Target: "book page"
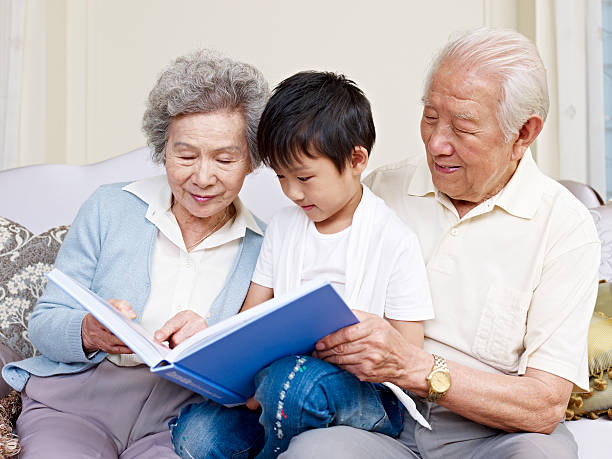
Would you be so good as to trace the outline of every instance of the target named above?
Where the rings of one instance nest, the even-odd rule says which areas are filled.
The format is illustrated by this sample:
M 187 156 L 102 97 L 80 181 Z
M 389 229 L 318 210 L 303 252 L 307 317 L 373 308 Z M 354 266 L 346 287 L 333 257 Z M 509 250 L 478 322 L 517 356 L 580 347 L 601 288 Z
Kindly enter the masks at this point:
M 152 335 L 138 323 L 125 317 L 110 304 L 57 269 L 53 269 L 46 276 L 76 301 L 121 340 L 150 367 L 157 365 L 163 359 L 170 349 L 154 340 Z

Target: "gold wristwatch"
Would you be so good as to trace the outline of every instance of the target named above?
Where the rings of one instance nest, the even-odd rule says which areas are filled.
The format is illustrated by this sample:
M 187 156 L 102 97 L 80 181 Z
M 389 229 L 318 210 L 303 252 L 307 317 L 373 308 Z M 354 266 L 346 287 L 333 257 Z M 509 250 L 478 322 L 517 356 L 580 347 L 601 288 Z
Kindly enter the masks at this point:
M 426 378 L 429 385 L 429 392 L 426 399 L 431 402 L 436 402 L 444 396 L 451 386 L 451 376 L 446 360 L 442 357 L 434 354 L 434 363 L 432 370 Z

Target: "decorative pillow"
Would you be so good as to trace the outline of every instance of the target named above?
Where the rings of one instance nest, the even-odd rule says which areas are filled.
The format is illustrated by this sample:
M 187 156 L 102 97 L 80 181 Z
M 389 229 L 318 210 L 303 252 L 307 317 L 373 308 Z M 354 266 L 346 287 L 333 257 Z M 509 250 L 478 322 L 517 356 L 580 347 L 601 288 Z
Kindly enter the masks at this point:
M 607 317 L 604 313 L 597 311 L 593 313 L 589 328 L 588 341 L 588 357 L 589 371 L 591 375 L 596 375 L 609 368 L 612 367 L 612 318 Z
M 605 413 L 612 419 L 612 365 L 612 319 L 599 311 L 595 311 L 590 323 L 588 341 L 588 363 L 591 376 L 589 381 L 590 387 L 590 393 L 572 392 L 566 413 L 566 419 L 571 420 L 584 416 L 594 419 Z
M 612 420 L 612 382 L 610 378 L 612 375 L 612 369 L 606 372 L 601 372 L 599 375 L 590 377 L 590 387 L 591 389 L 589 393 L 572 393 L 566 412 L 566 420 L 577 420 L 584 416 L 591 419 L 597 419 L 600 415 L 605 414 Z
M 13 433 L 15 423 L 22 407 L 21 396 L 17 391 L 13 390 L 0 400 L 0 457 L 5 458 L 15 457 L 22 450 L 17 435 Z
M 598 294 L 595 307 L 595 311 L 600 312 L 609 317 L 612 317 L 612 283 L 604 282 L 599 284 Z
M 0 339 L 16 352 L 25 358 L 35 355 L 37 352 L 29 339 L 27 332 L 27 324 L 33 308 L 46 285 L 47 279 L 43 276 L 52 269 L 58 250 L 69 227 L 65 226 L 56 227 L 36 236 L 23 226 L 4 218 L 0 217 Z

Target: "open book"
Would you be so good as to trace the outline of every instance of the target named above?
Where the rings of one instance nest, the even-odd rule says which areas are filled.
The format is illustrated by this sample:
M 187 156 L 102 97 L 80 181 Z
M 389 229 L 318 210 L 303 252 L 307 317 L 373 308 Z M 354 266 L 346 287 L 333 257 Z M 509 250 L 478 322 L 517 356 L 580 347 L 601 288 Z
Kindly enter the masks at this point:
M 341 328 L 359 322 L 353 313 L 329 283 L 315 282 L 304 284 L 290 295 L 270 300 L 244 312 L 235 315 L 203 330 L 171 349 L 154 340 L 151 334 L 136 322 L 126 318 L 113 308 L 110 304 L 57 269 L 53 269 L 46 276 L 94 316 L 120 339 L 157 374 L 221 404 L 230 405 L 243 403 L 254 394 L 254 376 L 261 369 L 278 359 L 288 355 L 310 354 L 319 339 Z

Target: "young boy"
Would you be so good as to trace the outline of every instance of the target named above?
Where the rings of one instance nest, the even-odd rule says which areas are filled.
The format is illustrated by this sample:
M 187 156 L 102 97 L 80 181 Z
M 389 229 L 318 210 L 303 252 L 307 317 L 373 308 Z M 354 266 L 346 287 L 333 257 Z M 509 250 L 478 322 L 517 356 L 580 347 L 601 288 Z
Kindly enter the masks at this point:
M 297 206 L 284 209 L 274 216 L 267 228 L 263 244 L 243 310 L 293 290 L 304 282 L 319 278 L 328 280 L 351 307 L 384 316 L 409 342 L 423 346 L 423 320 L 434 318 L 426 273 L 417 237 L 385 204 L 360 182 L 375 140 L 375 131 L 369 102 L 357 86 L 343 76 L 322 72 L 301 72 L 283 81 L 275 90 L 262 115 L 258 130 L 258 148 L 264 162 L 275 170 L 283 191 Z M 332 364 L 307 356 L 292 356 L 275 362 L 257 374 L 255 399 L 263 408 L 257 425 L 256 416 L 245 408 L 225 408 L 208 401 L 186 408 L 172 428 L 175 448 L 183 457 L 231 457 L 238 452 L 253 454 L 262 449 L 258 457 L 275 457 L 286 449 L 292 437 L 308 429 L 338 425 L 347 425 L 394 436 L 399 435 L 403 422 L 403 412 L 392 392 L 383 385 L 360 381 L 352 374 Z

